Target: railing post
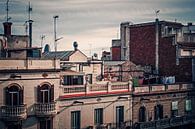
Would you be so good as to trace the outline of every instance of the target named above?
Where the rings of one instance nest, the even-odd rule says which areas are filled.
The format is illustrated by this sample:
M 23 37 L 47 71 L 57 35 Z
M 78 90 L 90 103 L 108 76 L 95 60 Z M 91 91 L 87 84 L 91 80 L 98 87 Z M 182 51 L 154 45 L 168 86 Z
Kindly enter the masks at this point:
M 107 83 L 108 88 L 107 91 L 108 93 L 112 91 L 112 85 L 110 81 Z
M 86 83 L 85 85 L 86 91 L 85 89 L 85 94 L 88 94 L 90 91 L 90 87 L 89 83 Z

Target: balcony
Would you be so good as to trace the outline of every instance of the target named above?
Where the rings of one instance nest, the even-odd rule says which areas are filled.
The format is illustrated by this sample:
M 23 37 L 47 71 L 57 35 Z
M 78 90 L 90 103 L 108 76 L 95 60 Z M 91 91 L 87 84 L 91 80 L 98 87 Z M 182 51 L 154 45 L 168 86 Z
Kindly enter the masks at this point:
M 135 87 L 132 86 L 131 82 L 98 82 L 100 83 L 85 85 L 77 85 L 61 86 L 61 91 L 60 98 L 64 99 L 65 98 L 77 97 L 86 96 L 98 95 L 111 94 L 125 94 L 129 93 L 138 94 L 149 94 L 165 92 L 172 92 L 185 91 L 194 90 L 194 84 L 192 83 L 184 83 L 166 84 L 156 84 L 142 85 Z
M 56 103 L 54 102 L 50 103 L 39 103 L 35 104 L 35 113 L 37 117 L 48 117 L 46 116 L 50 117 L 48 116 L 53 116 L 57 113 L 56 108 Z
M 0 110 L 1 115 L 0 113 L 1 120 L 2 119 L 6 121 L 16 121 L 26 119 L 27 115 L 27 106 L 25 105 L 20 105 L 16 106 L 2 106 Z
M 187 115 L 185 116 L 170 118 L 166 118 L 159 120 L 156 121 L 142 122 L 135 123 L 135 128 L 138 129 L 154 129 L 159 128 L 163 129 L 173 127 L 184 125 L 188 124 L 193 123 L 195 118 L 193 118 L 195 117 L 191 115 Z
M 116 94 L 120 93 L 122 94 L 130 92 L 131 88 L 131 87 L 130 83 L 126 82 L 119 82 L 115 83 L 105 82 L 100 82 L 95 84 L 81 85 L 77 85 L 61 86 L 62 93 L 61 91 L 60 98 L 76 97 L 85 96 L 99 95 L 106 94 Z

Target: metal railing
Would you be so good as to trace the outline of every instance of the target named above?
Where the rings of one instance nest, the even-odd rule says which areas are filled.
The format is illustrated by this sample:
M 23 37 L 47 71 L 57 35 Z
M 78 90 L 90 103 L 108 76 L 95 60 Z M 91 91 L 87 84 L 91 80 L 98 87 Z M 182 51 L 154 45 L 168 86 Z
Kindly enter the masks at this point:
M 74 85 L 70 86 L 65 86 L 63 87 L 64 91 L 64 93 L 72 93 L 85 92 L 86 90 L 85 86 L 83 85 Z
M 2 119 L 12 120 L 17 119 L 25 119 L 27 115 L 27 106 L 25 105 L 15 105 L 13 106 L 7 105 L 3 106 L 2 105 L 0 112 L 1 113 L 0 116 Z
M 52 103 L 38 103 L 34 105 L 35 107 L 35 113 L 37 116 L 41 116 L 54 115 L 57 113 L 56 110 L 56 103 L 54 102 L 50 102 Z
M 142 122 L 138 122 L 134 124 L 134 129 L 156 129 L 160 128 L 163 129 L 171 127 L 179 126 L 191 123 L 195 120 L 195 117 L 191 115 L 187 115 L 185 116 L 176 117 L 170 118 L 166 118 L 159 120 L 154 121 Z

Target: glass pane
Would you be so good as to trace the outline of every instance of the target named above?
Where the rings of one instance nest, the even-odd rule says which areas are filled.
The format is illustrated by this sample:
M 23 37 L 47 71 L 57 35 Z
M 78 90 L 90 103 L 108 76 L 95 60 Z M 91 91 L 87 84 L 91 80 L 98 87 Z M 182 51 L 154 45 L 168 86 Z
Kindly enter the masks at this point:
M 74 111 L 72 112 L 71 113 L 71 129 L 80 129 L 80 111 Z

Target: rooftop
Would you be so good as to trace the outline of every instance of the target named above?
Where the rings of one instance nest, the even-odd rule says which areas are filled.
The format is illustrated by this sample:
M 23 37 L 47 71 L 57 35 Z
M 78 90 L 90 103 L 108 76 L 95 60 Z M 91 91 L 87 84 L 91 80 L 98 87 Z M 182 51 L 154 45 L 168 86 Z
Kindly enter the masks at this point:
M 60 51 L 54 52 L 55 51 L 51 52 L 43 53 L 43 58 L 50 59 L 54 58 L 62 60 L 68 60 L 69 56 L 70 56 L 76 51 Z

